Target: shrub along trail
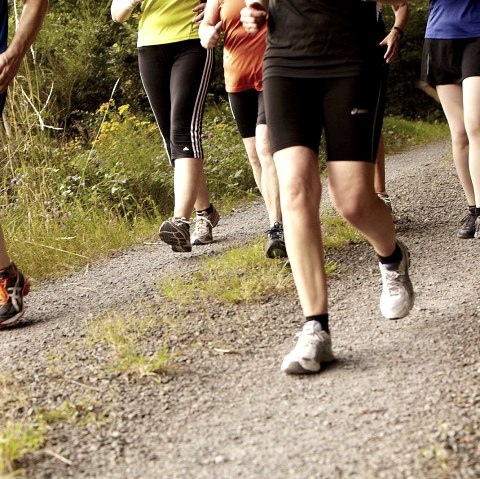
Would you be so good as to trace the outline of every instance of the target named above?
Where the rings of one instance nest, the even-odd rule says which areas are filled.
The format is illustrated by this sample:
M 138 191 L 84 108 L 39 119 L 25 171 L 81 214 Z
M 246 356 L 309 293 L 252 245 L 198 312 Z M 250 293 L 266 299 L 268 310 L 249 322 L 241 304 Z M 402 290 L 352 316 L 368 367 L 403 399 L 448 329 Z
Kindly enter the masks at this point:
M 387 184 L 398 214 L 397 230 L 412 254 L 411 276 L 417 295 L 415 308 L 407 318 L 395 322 L 382 318 L 378 307 L 381 285 L 376 259 L 367 244 L 353 245 L 331 256 L 338 264 L 337 274 L 329 280 L 333 343 L 337 361 L 319 374 L 306 377 L 288 377 L 280 371 L 281 358 L 292 346 L 302 318 L 295 294 L 269 297 L 259 302 L 228 306 L 196 302 L 170 312 L 155 283 L 167 274 L 194 271 L 197 261 L 263 234 L 267 219 L 261 201 L 223 217 L 216 231 L 217 243 L 194 250 L 193 254 L 172 254 L 166 246 L 140 245 L 82 273 L 37 286 L 28 298 L 28 312 L 19 327 L 0 331 L 2 347 L 1 370 L 15 377 L 17 394 L 28 391 L 29 396 L 15 414 L 27 420 L 43 410 L 45 443 L 38 453 L 29 455 L 19 464 L 29 479 L 44 478 L 170 478 L 279 478 L 480 478 L 479 450 L 480 428 L 480 386 L 478 256 L 480 240 L 457 240 L 456 231 L 465 207 L 451 160 L 448 142 L 439 142 L 387 158 Z M 152 353 L 161 346 L 167 332 L 174 367 L 157 377 L 121 374 L 110 369 L 111 352 L 103 344 L 90 344 L 88 330 L 102 311 L 113 311 L 139 322 L 150 316 L 165 318 L 143 339 L 142 350 Z

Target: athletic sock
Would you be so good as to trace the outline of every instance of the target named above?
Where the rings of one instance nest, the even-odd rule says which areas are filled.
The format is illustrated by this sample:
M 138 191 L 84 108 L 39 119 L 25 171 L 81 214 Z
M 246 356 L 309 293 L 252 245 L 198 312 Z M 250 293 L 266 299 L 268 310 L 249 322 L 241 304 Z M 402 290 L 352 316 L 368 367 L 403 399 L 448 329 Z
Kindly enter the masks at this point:
M 397 265 L 401 261 L 403 257 L 402 252 L 398 244 L 397 242 L 393 253 L 386 257 L 382 257 L 384 256 L 377 255 L 380 262 L 381 263 L 388 266 L 389 265 Z
M 207 209 L 201 210 L 197 210 L 196 213 L 201 215 L 204 216 L 208 215 L 213 212 L 213 206 L 211 203 L 210 205 Z
M 329 334 L 329 326 L 328 321 L 329 323 L 329 317 L 328 312 L 327 314 L 323 314 L 311 316 L 307 316 L 305 317 L 305 321 L 317 321 L 321 326 L 322 330 Z

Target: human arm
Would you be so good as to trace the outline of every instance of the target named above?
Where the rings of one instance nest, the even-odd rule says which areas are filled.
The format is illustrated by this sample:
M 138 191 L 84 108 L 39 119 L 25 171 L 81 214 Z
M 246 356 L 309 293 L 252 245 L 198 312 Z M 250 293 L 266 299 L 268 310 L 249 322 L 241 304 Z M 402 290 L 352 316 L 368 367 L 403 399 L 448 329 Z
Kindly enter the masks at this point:
M 389 63 L 397 57 L 400 47 L 400 42 L 407 24 L 409 16 L 409 11 L 407 2 L 397 5 L 392 5 L 392 10 L 394 11 L 395 17 L 394 25 L 386 37 L 380 43 L 381 46 L 388 46 L 384 56 L 386 62 Z
M 117 23 L 122 23 L 128 20 L 136 6 L 142 3 L 143 0 L 113 0 L 111 6 L 111 16 L 113 21 Z
M 266 21 L 268 8 L 268 0 L 246 0 L 246 6 L 241 11 L 241 21 L 246 31 L 253 34 L 257 33 Z
M 199 26 L 199 33 L 201 45 L 205 48 L 215 48 L 220 38 L 220 33 L 222 29 L 222 23 L 220 17 L 220 10 L 218 0 L 207 0 L 204 12 L 204 16 Z
M 4 92 L 19 70 L 22 61 L 29 48 L 33 43 L 42 25 L 48 6 L 48 0 L 24 0 L 24 4 L 22 12 L 17 28 L 9 46 L 6 51 L 0 54 L 0 92 Z

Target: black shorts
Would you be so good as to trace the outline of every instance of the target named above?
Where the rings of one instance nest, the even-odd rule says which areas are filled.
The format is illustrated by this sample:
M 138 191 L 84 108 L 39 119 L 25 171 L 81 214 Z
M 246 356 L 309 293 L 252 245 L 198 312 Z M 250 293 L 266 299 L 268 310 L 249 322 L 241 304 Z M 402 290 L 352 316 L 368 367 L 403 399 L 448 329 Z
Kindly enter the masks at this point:
M 269 77 L 264 82 L 264 94 L 267 123 L 273 152 L 295 146 L 306 146 L 318 154 L 322 130 L 325 130 L 327 153 L 327 161 L 345 160 L 375 162 L 379 136 L 381 131 L 383 117 L 381 104 L 380 84 L 377 71 L 370 75 L 341 78 L 301 78 Z
M 434 87 L 437 85 L 460 84 L 465 78 L 475 76 L 480 76 L 480 38 L 472 38 L 468 39 L 453 39 L 449 40 L 435 39 L 425 39 L 422 57 L 421 80 Z
M 232 93 L 228 93 L 228 96 L 231 110 L 237 125 L 239 132 L 242 138 L 249 138 L 255 136 L 256 126 L 262 124 L 266 124 L 263 97 L 263 92 L 252 89 L 251 89 L 240 92 Z

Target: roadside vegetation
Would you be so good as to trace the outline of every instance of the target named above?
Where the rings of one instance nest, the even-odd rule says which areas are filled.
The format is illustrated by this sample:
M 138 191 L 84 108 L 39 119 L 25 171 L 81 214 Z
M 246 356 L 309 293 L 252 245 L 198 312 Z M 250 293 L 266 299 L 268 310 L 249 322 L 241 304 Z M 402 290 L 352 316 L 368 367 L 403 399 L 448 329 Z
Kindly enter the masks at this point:
M 171 213 L 173 205 L 172 173 L 164 152 L 160 136 L 154 123 L 131 111 L 128 105 L 117 105 L 111 100 L 99 106 L 93 117 L 96 122 L 96 133 L 93 140 L 86 142 L 77 137 L 59 139 L 47 129 L 41 130 L 33 112 L 19 119 L 18 111 L 9 111 L 10 138 L 2 132 L 5 158 L 2 163 L 0 220 L 4 228 L 11 256 L 17 259 L 24 271 L 35 280 L 73 271 L 94 261 L 107 257 L 114 251 L 156 237 L 159 223 Z M 226 215 L 234 204 L 258 197 L 252 174 L 227 104 L 213 102 L 208 105 L 204 125 L 204 148 L 207 156 L 206 169 L 213 203 Z M 446 135 L 445 125 L 392 117 L 385 120 L 385 139 L 389 154 Z

